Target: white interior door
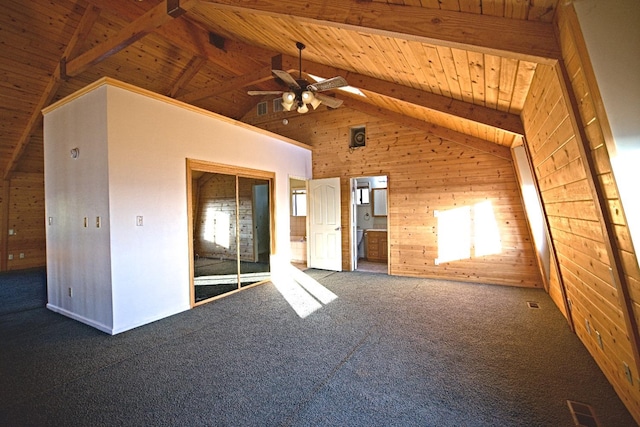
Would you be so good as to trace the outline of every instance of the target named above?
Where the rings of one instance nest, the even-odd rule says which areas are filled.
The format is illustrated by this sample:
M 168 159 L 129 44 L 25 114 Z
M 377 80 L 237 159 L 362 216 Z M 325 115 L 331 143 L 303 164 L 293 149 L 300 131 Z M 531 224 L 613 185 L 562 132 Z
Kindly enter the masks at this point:
M 340 178 L 327 178 L 308 181 L 309 225 L 308 260 L 308 267 L 313 268 L 338 271 L 342 271 L 341 216 L 340 189 Z

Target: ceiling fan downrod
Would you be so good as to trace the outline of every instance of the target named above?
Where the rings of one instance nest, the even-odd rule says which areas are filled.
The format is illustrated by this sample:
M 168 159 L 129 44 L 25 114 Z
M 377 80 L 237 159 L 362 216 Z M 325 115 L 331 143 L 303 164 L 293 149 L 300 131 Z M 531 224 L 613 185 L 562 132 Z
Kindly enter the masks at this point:
M 302 49 L 303 51 L 306 47 L 303 43 L 299 42 L 296 42 L 296 47 L 298 48 L 299 52 L 299 79 L 302 79 L 302 59 L 301 54 L 302 56 Z

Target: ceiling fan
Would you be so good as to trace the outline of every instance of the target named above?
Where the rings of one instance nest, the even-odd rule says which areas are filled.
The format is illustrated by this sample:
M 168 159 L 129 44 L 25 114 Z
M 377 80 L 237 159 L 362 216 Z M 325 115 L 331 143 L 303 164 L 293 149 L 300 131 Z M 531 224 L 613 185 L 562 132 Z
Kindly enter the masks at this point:
M 332 108 L 338 108 L 344 101 L 319 93 L 328 90 L 348 86 L 347 82 L 343 77 L 339 76 L 311 84 L 302 77 L 302 72 L 301 59 L 302 51 L 306 46 L 300 42 L 296 42 L 296 46 L 299 51 L 299 75 L 297 79 L 293 77 L 287 72 L 283 70 L 272 70 L 273 75 L 283 81 L 289 87 L 289 91 L 248 91 L 248 95 L 282 95 L 282 106 L 287 111 L 292 111 L 295 107 L 299 113 L 305 113 L 309 111 L 307 104 L 310 104 L 315 109 L 322 103 Z

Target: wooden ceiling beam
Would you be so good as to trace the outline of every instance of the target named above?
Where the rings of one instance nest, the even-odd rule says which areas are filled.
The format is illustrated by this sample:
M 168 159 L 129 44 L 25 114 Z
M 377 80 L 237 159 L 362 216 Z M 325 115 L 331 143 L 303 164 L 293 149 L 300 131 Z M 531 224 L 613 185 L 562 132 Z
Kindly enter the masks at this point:
M 241 13 L 249 13 L 276 17 L 285 20 L 290 19 L 315 25 L 345 29 L 447 47 L 456 48 L 538 63 L 553 64 L 562 56 L 551 23 L 536 21 L 511 19 L 494 16 L 392 4 L 382 2 L 309 0 L 302 2 L 295 0 L 265 0 L 239 3 L 235 0 L 201 0 L 202 8 L 207 7 L 230 10 Z
M 178 100 L 189 103 L 192 103 L 202 99 L 214 96 L 234 90 L 240 89 L 244 87 L 264 82 L 273 78 L 271 72 L 272 68 L 270 64 L 269 66 L 261 68 L 251 73 L 239 76 L 228 80 L 221 84 L 218 84 L 206 90 L 200 90 L 188 93 L 177 98 Z
M 461 145 L 475 149 L 512 162 L 512 157 L 510 148 L 488 141 L 433 124 L 376 106 L 363 101 L 347 97 L 344 101 L 343 106 L 362 112 L 366 114 L 386 120 L 392 121 L 404 126 L 423 131 L 435 136 L 452 142 Z
M 32 135 L 40 124 L 42 119 L 41 110 L 50 104 L 62 83 L 60 78 L 62 62 L 59 62 L 56 68 L 52 74 L 40 98 L 36 104 L 18 141 L 14 149 L 7 165 L 3 173 L 3 179 L 7 180 L 12 172 L 16 169 L 18 163 L 27 146 Z M 65 49 L 63 54 L 63 58 L 74 55 L 81 48 L 81 43 L 85 40 L 91 29 L 99 17 L 101 10 L 94 6 L 89 6 L 85 11 Z
M 169 21 L 175 19 L 174 16 L 178 16 L 183 12 L 176 12 L 176 10 L 183 11 L 187 11 L 198 4 L 200 0 L 184 0 L 176 7 L 176 0 L 165 0 L 125 27 L 115 36 L 110 38 L 86 52 L 70 60 L 66 60 L 66 65 L 62 67 L 64 73 L 63 78 L 76 76 L 97 63 L 120 51 L 146 35 L 154 31 Z
M 209 32 L 198 23 L 192 20 L 187 14 L 180 19 L 171 20 L 155 30 L 154 34 L 168 41 L 175 46 L 188 52 L 192 55 L 204 57 L 208 61 L 225 70 L 234 74 L 243 74 L 249 69 L 254 69 L 256 64 L 267 62 L 274 53 L 266 50 L 230 40 L 225 43 L 225 50 L 218 49 L 209 43 Z M 141 3 L 135 2 L 115 2 L 111 0 L 86 0 L 87 2 L 115 14 L 121 18 L 130 21 L 135 21 L 143 11 Z
M 168 94 L 169 97 L 175 98 L 178 92 L 189 83 L 194 76 L 199 72 L 206 63 L 206 59 L 200 56 L 194 56 L 190 61 L 186 67 L 185 67 L 177 81 L 173 85 Z
M 462 118 L 478 123 L 497 128 L 516 135 L 524 135 L 524 128 L 520 116 L 513 114 L 466 102 L 397 84 L 308 61 L 303 61 L 303 72 L 327 78 L 339 75 L 345 78 L 351 86 L 403 101 L 435 111 Z M 283 69 L 298 69 L 298 59 L 288 56 L 283 56 Z

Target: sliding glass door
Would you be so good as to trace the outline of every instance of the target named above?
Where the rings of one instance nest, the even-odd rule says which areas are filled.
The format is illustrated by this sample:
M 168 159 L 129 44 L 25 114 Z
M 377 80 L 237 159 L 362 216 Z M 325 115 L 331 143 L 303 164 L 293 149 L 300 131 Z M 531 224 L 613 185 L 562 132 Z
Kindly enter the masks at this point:
M 227 167 L 216 173 L 216 167 L 210 165 L 199 170 L 190 161 L 190 207 L 192 231 L 193 277 L 192 304 L 197 304 L 242 288 L 269 280 L 270 276 L 271 231 L 271 191 L 272 179 L 258 171 L 254 177 L 245 170 L 240 170 L 236 173 Z M 198 161 L 196 166 L 202 166 Z

